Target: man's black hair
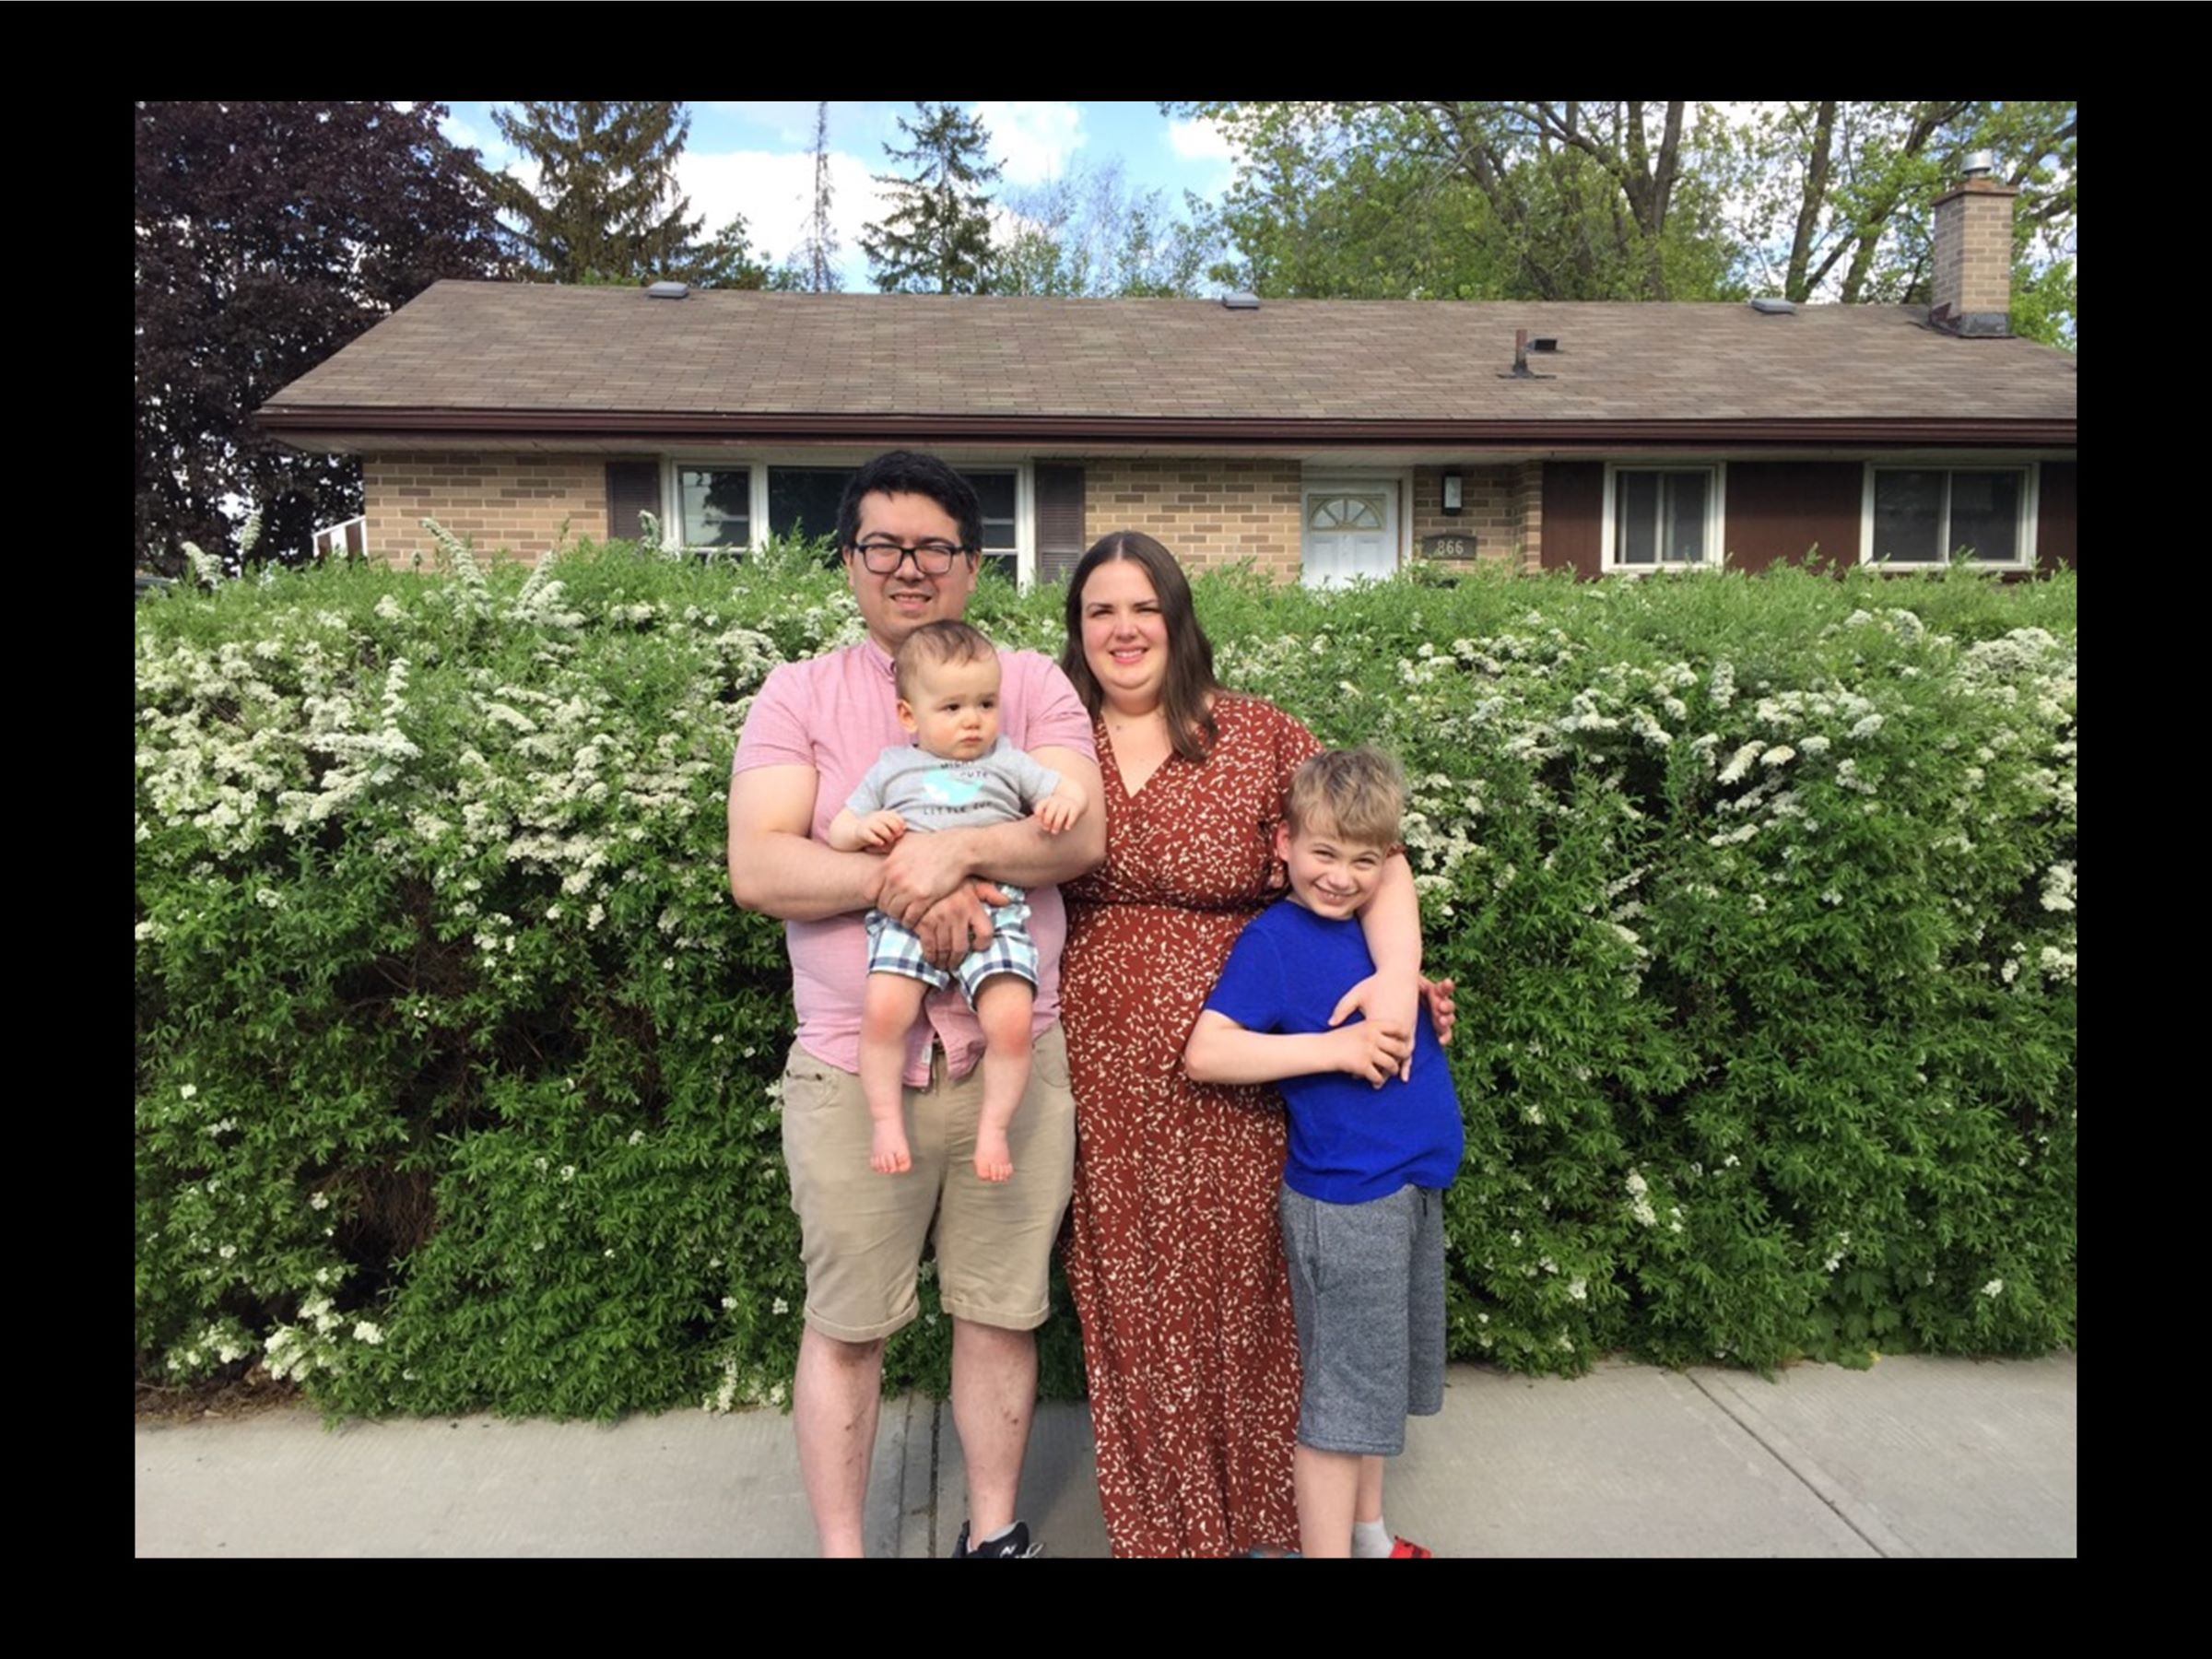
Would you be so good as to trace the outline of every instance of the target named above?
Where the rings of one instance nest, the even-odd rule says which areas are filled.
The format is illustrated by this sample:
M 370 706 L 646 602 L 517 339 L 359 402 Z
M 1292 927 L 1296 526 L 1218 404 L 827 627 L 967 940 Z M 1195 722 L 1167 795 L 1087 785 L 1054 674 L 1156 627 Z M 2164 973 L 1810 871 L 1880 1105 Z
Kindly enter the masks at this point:
M 879 455 L 861 467 L 849 483 L 841 500 L 837 523 L 837 546 L 841 550 L 853 547 L 859 534 L 860 503 L 868 494 L 919 495 L 936 502 L 959 525 L 961 549 L 980 553 L 982 538 L 981 505 L 975 491 L 965 478 L 934 455 L 901 449 Z

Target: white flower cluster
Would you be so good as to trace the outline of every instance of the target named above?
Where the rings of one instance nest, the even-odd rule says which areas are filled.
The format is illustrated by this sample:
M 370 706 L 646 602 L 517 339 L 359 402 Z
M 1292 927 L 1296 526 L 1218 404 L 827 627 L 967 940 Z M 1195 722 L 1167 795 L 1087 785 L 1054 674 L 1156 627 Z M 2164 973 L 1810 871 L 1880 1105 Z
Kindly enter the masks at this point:
M 1656 1225 L 1658 1218 L 1655 1209 L 1650 1200 L 1648 1183 L 1637 1170 L 1630 1169 L 1627 1176 L 1626 1184 L 1631 1202 L 1631 1215 L 1638 1224 L 1649 1228 Z

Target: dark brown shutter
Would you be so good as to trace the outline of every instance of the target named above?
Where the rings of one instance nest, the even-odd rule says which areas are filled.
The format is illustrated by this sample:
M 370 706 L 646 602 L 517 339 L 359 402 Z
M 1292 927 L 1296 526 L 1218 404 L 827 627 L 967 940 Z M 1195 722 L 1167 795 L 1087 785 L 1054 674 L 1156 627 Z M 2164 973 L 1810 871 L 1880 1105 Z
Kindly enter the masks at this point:
M 1038 464 L 1034 468 L 1036 530 L 1036 572 L 1039 582 L 1064 582 L 1086 551 L 1084 537 L 1084 469 L 1080 465 Z
M 606 465 L 606 494 L 608 505 L 608 536 L 612 539 L 636 540 L 641 535 L 638 514 L 648 512 L 658 517 L 661 512 L 658 462 L 647 460 L 609 462 Z M 667 536 L 670 527 L 663 525 L 663 535 Z

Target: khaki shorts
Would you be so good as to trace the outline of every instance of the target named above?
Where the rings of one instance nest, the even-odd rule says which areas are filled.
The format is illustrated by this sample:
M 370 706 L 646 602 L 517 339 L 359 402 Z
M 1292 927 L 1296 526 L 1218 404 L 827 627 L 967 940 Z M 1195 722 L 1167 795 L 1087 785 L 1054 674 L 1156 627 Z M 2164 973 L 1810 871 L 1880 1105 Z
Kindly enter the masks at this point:
M 898 1175 L 878 1174 L 869 1165 L 873 1126 L 857 1076 L 819 1061 L 794 1044 L 783 1074 L 783 1146 L 807 1278 L 806 1324 L 827 1335 L 849 1342 L 874 1341 L 901 1329 L 917 1316 L 917 1272 L 925 1243 L 934 1241 L 942 1306 L 953 1317 L 1012 1331 L 1032 1330 L 1047 1320 L 1049 1261 L 1072 1190 L 1074 1112 L 1064 1036 L 1056 1023 L 1034 1041 L 1030 1082 L 1008 1132 L 1015 1173 L 1008 1182 L 984 1182 L 971 1167 L 982 1097 L 982 1065 L 959 1080 L 945 1077 L 942 1051 L 935 1052 L 931 1086 L 903 1091 L 912 1170 Z

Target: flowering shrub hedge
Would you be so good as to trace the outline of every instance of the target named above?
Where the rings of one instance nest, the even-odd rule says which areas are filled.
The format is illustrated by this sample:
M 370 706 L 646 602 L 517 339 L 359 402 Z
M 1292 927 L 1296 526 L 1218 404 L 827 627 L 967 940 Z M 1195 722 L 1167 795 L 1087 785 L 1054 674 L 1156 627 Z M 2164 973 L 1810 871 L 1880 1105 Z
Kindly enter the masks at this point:
M 674 561 L 617 543 L 526 571 L 452 547 L 437 573 L 335 567 L 171 592 L 137 607 L 136 1348 L 141 1373 L 182 1379 L 259 1359 L 336 1411 L 497 1409 L 562 1415 L 781 1397 L 794 1356 L 803 1285 L 780 1159 L 775 1084 L 791 1022 L 780 926 L 731 905 L 723 865 L 726 767 L 747 700 L 772 665 L 859 637 L 839 579 L 799 548 L 736 567 Z M 1802 1353 L 1853 1359 L 1881 1348 L 2026 1353 L 2074 1339 L 2074 582 L 1779 573 L 1592 584 L 1511 577 L 1309 594 L 1230 572 L 1195 584 L 1226 681 L 1278 700 L 1330 742 L 1379 741 L 1406 761 L 1431 967 L 1459 981 L 1458 1076 L 1470 1156 L 1449 1204 L 1453 1352 L 1530 1371 L 1577 1371 L 1603 1350 L 1768 1366 Z M 1057 651 L 1057 589 L 1025 596 L 988 580 L 969 615 L 1004 642 Z M 894 1381 L 941 1382 L 948 1333 L 931 1313 L 893 1344 Z M 1067 1312 L 1044 1331 L 1046 1388 L 1079 1388 L 1079 1344 Z

